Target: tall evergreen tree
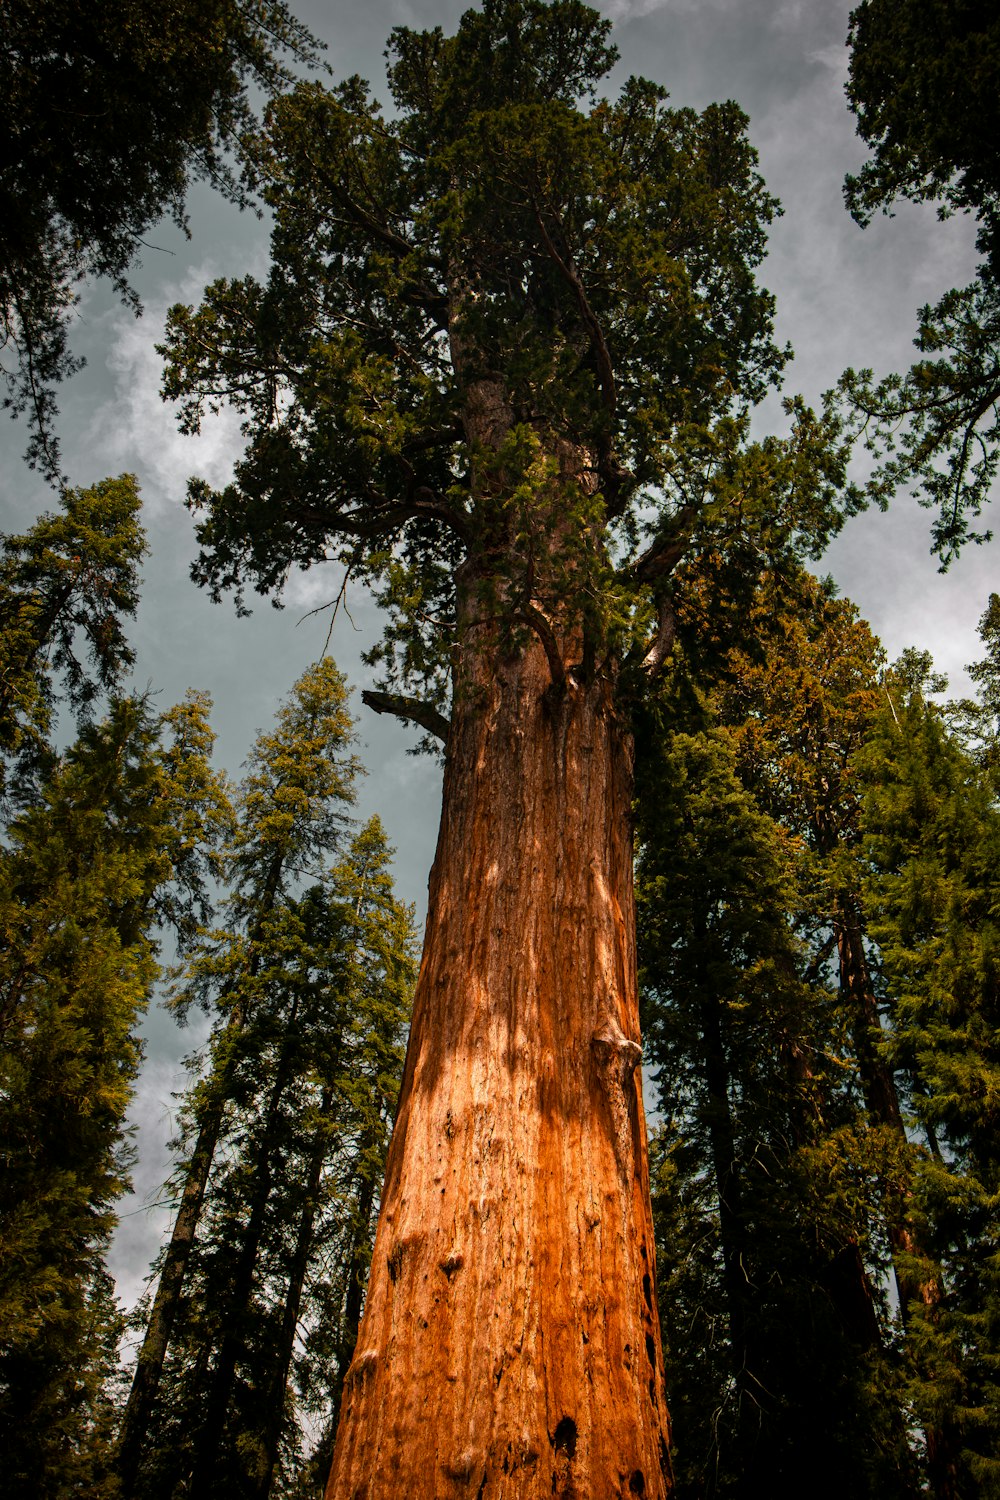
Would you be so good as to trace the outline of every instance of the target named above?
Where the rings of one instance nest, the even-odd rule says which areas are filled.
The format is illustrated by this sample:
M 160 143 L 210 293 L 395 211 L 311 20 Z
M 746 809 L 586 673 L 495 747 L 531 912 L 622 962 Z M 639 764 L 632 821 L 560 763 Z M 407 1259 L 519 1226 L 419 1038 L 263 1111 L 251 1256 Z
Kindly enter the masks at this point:
M 737 774 L 737 740 L 703 704 L 693 735 L 660 728 L 640 779 L 638 896 L 644 1027 L 664 1123 L 657 1139 L 660 1300 L 677 1430 L 678 1494 L 691 1495 L 821 1494 L 911 1494 L 908 1456 L 898 1406 L 880 1390 L 888 1378 L 878 1314 L 880 1182 L 866 1156 L 859 1102 L 843 1084 L 850 1033 L 813 943 L 817 928 L 809 860 L 797 833 L 768 814 Z
M 190 1004 L 200 1004 L 216 1017 L 217 1031 L 207 1071 L 199 1081 L 189 1109 L 196 1128 L 187 1137 L 176 1221 L 160 1265 L 159 1278 L 119 1436 L 118 1474 L 124 1496 L 134 1493 L 143 1444 L 149 1433 L 152 1413 L 215 1153 L 221 1137 L 247 1023 L 252 1019 L 271 959 L 272 925 L 305 881 L 316 879 L 344 834 L 359 765 L 351 749 L 353 734 L 344 679 L 328 657 L 304 674 L 279 713 L 275 728 L 258 739 L 236 799 L 234 828 L 223 860 L 230 888 L 228 930 L 204 930 L 191 950 L 186 980 L 175 1001 L 182 1016 Z
M 162 918 L 188 927 L 204 894 L 198 862 L 190 848 L 179 847 L 178 825 L 191 836 L 199 813 L 191 788 L 207 779 L 196 767 L 204 740 L 203 705 L 191 703 L 172 713 L 173 744 L 159 745 L 160 725 L 140 701 L 115 702 L 108 718 L 86 729 L 39 787 L 38 802 L 12 823 L 0 861 L 0 1067 L 0 1448 L 6 1493 L 25 1498 L 104 1493 L 111 1393 L 102 1386 L 113 1371 L 119 1326 L 102 1257 L 115 1222 L 114 1203 L 126 1187 L 130 1154 L 125 1116 L 142 1051 L 135 1027 L 157 973 L 155 929 Z M 176 869 L 180 877 L 176 890 L 167 892 Z
M 123 618 L 134 615 L 138 600 L 139 565 L 147 547 L 139 518 L 140 502 L 134 479 L 127 475 L 88 488 L 63 492 L 60 513 L 43 515 L 25 535 L 4 537 L 0 559 L 0 796 L 13 805 L 31 798 L 34 776 L 51 763 L 50 741 L 56 705 L 63 703 L 83 719 L 103 695 L 119 686 L 134 658 L 123 629 Z
M 254 979 L 254 1003 L 229 1059 L 227 1113 L 190 1258 L 140 1483 L 142 1495 L 264 1497 L 288 1492 L 307 1446 L 302 1421 L 326 1431 L 353 1348 L 399 1071 L 413 975 L 411 916 L 393 897 L 385 835 L 375 819 L 353 839 L 343 862 L 301 896 L 285 895 L 268 917 L 261 940 L 265 955 Z M 197 1085 L 184 1119 L 187 1137 L 197 1129 Z
M 192 485 L 203 552 L 196 574 L 218 591 L 245 582 L 265 592 L 279 588 L 289 568 L 337 558 L 371 581 L 392 612 L 375 708 L 396 713 L 446 740 L 444 806 L 410 1046 L 358 1353 L 348 1377 L 331 1494 L 426 1494 L 460 1484 L 530 1496 L 564 1488 L 665 1496 L 670 1485 L 641 1097 L 632 897 L 630 696 L 663 666 L 674 635 L 670 575 L 695 534 L 715 529 L 719 546 L 807 551 L 840 525 L 843 463 L 835 426 L 796 405 L 789 439 L 747 445 L 747 409 L 776 380 L 786 356 L 772 341 L 771 300 L 753 279 L 776 204 L 764 191 L 738 109 L 671 110 L 657 84 L 631 78 L 614 102 L 594 97 L 615 58 L 607 22 L 576 0 L 489 0 L 451 35 L 396 28 L 388 43 L 394 115 L 385 119 L 362 81 L 302 86 L 273 104 L 252 151 L 255 176 L 274 215 L 271 275 L 213 284 L 200 309 L 174 308 L 168 329 L 166 387 L 193 428 L 206 402 L 228 397 L 247 419 L 248 449 L 225 491 Z
M 942 1497 L 1000 1494 L 1000 1382 L 995 1350 L 1000 1313 L 997 1130 L 996 1105 L 1000 1075 L 997 1002 L 1000 961 L 996 884 L 1000 821 L 992 780 L 948 732 L 941 713 L 925 701 L 912 656 L 893 682 L 893 703 L 881 716 L 860 759 L 866 863 L 865 898 L 890 1020 L 884 1046 L 902 1091 L 912 1143 L 908 1212 L 919 1228 L 916 1263 L 900 1280 L 901 1295 L 910 1297 L 906 1312 L 913 1410 L 929 1436 L 927 1457 L 931 1492 Z

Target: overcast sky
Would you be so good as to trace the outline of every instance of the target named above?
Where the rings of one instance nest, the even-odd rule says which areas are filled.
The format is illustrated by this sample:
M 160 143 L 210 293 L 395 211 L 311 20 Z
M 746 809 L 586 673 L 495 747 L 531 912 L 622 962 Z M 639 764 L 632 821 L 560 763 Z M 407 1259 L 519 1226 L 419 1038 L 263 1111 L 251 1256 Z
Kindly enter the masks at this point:
M 849 364 L 886 373 L 911 363 L 916 308 L 973 276 L 972 229 L 960 219 L 938 224 L 934 210 L 907 205 L 861 232 L 843 209 L 842 179 L 864 159 L 844 97 L 849 5 L 839 0 L 606 0 L 622 57 L 611 88 L 629 73 L 642 73 L 666 85 L 675 104 L 697 106 L 732 97 L 746 110 L 765 181 L 785 206 L 760 277 L 778 298 L 778 334 L 796 350 L 785 388 L 815 402 Z M 212 277 L 264 271 L 267 261 L 266 227 L 199 188 L 191 196 L 191 240 L 167 225 L 154 232 L 135 278 L 146 312 L 138 322 L 102 286 L 86 289 L 75 330 L 75 346 L 89 363 L 62 391 L 61 431 L 66 465 L 74 484 L 129 470 L 140 478 L 152 548 L 135 639 L 138 651 L 137 683 L 151 686 L 164 708 L 193 686 L 213 694 L 220 763 L 236 774 L 257 731 L 269 725 L 277 701 L 324 647 L 329 616 L 302 617 L 337 594 L 340 577 L 328 568 L 294 580 L 281 613 L 263 602 L 250 619 L 237 619 L 231 605 L 214 606 L 187 578 L 193 550 L 190 520 L 181 503 L 189 474 L 223 483 L 240 446 L 238 425 L 223 415 L 197 439 L 181 438 L 158 394 L 160 367 L 154 348 L 169 304 L 195 300 Z M 908 644 L 928 648 L 957 688 L 964 665 L 979 654 L 975 628 L 993 584 L 995 549 L 974 547 L 943 577 L 928 552 L 930 514 L 902 495 L 888 513 L 853 520 L 821 565 L 859 605 L 894 656 Z M 376 718 L 356 703 L 367 772 L 359 812 L 379 811 L 396 848 L 397 889 L 422 915 L 439 809 L 440 772 L 432 761 L 405 754 L 415 735 L 394 721 Z M 112 1264 L 125 1300 L 136 1297 L 165 1221 L 163 1211 L 148 1208 L 165 1176 L 173 1093 L 182 1083 L 181 1057 L 197 1040 L 160 1014 L 148 1020 L 148 1058 L 135 1108 L 140 1155 L 135 1198 L 127 1204 Z M 452 28 L 465 6 L 446 0 L 372 0 L 352 5 L 292 2 L 293 8 L 328 46 L 327 59 L 338 76 L 360 73 L 383 88 L 385 38 L 393 24 Z M 0 435 L 5 460 L 0 485 L 0 529 L 23 530 L 52 499 L 19 460 L 27 435 L 12 423 Z M 369 681 L 359 656 L 379 635 L 377 611 L 361 596 L 335 625 L 329 648 L 353 684 Z M 776 402 L 760 414 L 759 429 L 779 419 Z

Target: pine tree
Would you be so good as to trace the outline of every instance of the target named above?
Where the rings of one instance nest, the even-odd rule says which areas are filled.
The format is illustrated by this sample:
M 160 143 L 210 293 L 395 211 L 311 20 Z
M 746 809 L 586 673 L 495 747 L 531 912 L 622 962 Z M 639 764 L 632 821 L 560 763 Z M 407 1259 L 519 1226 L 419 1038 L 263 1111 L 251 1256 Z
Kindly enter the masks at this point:
M 200 1004 L 218 1019 L 209 1065 L 190 1102 L 191 1129 L 181 1172 L 177 1218 L 159 1269 L 159 1278 L 119 1436 L 118 1473 L 123 1495 L 133 1494 L 164 1362 L 171 1338 L 212 1164 L 223 1130 L 235 1072 L 252 1033 L 246 1032 L 266 985 L 276 934 L 271 928 L 302 883 L 317 876 L 344 834 L 359 765 L 350 748 L 353 735 L 344 680 L 328 657 L 304 674 L 279 713 L 276 728 L 258 739 L 235 802 L 235 824 L 222 862 L 230 885 L 228 930 L 202 930 L 189 950 L 186 978 L 174 1002 L 181 1016 L 191 1004 Z
M 0 1157 L 0 1444 L 7 1494 L 40 1497 L 104 1493 L 119 1320 L 102 1258 L 115 1222 L 114 1202 L 126 1190 L 130 1153 L 124 1118 L 142 1052 L 135 1028 L 157 974 L 155 930 L 161 917 L 188 925 L 204 893 L 197 859 L 179 845 L 180 803 L 188 842 L 201 815 L 191 785 L 206 781 L 197 744 L 205 745 L 204 704 L 189 703 L 171 714 L 172 743 L 160 745 L 160 725 L 141 701 L 115 702 L 107 719 L 88 727 L 38 787 L 36 803 L 12 822 L 0 861 Z M 176 863 L 181 883 L 170 893 Z
M 33 777 L 51 763 L 50 741 L 56 704 L 64 703 L 83 720 L 102 695 L 117 687 L 134 658 L 124 633 L 122 618 L 134 615 L 138 599 L 138 567 L 147 547 L 139 518 L 140 502 L 134 479 L 127 475 L 88 488 L 63 492 L 61 514 L 43 515 L 25 535 L 4 537 L 0 562 L 0 796 L 16 805 L 32 797 Z

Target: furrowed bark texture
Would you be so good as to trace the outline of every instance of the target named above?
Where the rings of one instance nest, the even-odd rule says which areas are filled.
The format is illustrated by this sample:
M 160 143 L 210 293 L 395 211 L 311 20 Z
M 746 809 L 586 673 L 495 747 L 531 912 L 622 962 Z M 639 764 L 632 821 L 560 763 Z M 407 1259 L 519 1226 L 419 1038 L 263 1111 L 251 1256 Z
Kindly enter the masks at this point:
M 644 1118 L 641 1101 L 632 890 L 631 744 L 605 679 L 553 689 L 548 654 L 534 638 L 521 654 L 504 659 L 490 653 L 466 663 L 449 739 L 441 830 L 432 874 L 425 947 L 363 1321 L 347 1384 L 327 1500 L 569 1497 L 668 1496 L 670 1485 Z

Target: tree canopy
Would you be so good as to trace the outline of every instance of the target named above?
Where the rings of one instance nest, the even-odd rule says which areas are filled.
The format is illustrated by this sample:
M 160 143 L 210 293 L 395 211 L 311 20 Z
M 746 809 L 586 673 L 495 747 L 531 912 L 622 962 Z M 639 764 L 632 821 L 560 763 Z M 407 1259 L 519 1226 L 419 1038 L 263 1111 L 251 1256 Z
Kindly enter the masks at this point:
M 657 653 L 655 622 L 670 571 L 700 526 L 767 546 L 817 547 L 842 521 L 843 455 L 835 424 L 796 405 L 791 438 L 748 444 L 747 411 L 778 379 L 788 355 L 772 339 L 773 300 L 754 280 L 777 205 L 761 183 L 742 112 L 733 104 L 673 110 L 661 86 L 632 77 L 613 101 L 596 94 L 615 57 L 607 22 L 576 0 L 488 0 L 482 11 L 466 13 L 455 36 L 396 28 L 389 39 L 389 82 L 396 111 L 386 117 L 363 80 L 302 84 L 272 103 L 249 150 L 252 178 L 274 215 L 270 277 L 215 282 L 200 309 L 174 307 L 167 328 L 165 393 L 179 402 L 183 427 L 194 431 L 205 408 L 229 401 L 244 414 L 249 442 L 233 483 L 218 493 L 191 482 L 203 553 L 195 577 L 217 590 L 249 584 L 263 592 L 279 591 L 289 569 L 336 557 L 371 582 L 393 617 L 377 659 L 389 685 L 417 684 L 436 710 L 447 704 L 452 645 L 460 628 L 457 592 L 471 594 L 505 639 L 550 635 L 553 615 L 580 626 L 582 672 L 607 650 Z M 559 527 L 548 514 L 558 489 Z
M 938 512 L 932 528 L 933 547 L 946 567 L 966 543 L 990 539 L 975 523 L 993 490 L 1000 451 L 1000 158 L 996 79 L 1000 66 L 1000 19 L 987 0 L 866 0 L 852 14 L 849 40 L 852 50 L 847 94 L 862 137 L 873 149 L 872 159 L 845 184 L 848 207 L 863 226 L 879 207 L 889 213 L 897 198 L 937 202 L 942 218 L 958 210 L 973 215 L 978 223 L 977 244 L 983 259 L 977 280 L 967 288 L 947 290 L 937 303 L 920 308 L 916 345 L 921 357 L 907 372 L 876 381 L 871 370 L 848 371 L 840 388 L 858 416 L 868 449 L 881 461 L 868 491 L 880 504 L 902 484 L 913 485 L 922 504 Z
M 312 58 L 316 45 L 282 0 L 167 0 L 151 9 L 128 0 L 82 8 L 68 0 L 8 0 L 0 16 L 0 130 L 4 143 L 0 182 L 0 378 L 5 386 L 4 405 L 16 414 L 28 412 L 31 431 L 29 459 L 54 479 L 59 470 L 53 385 L 79 366 L 69 347 L 69 316 L 83 277 L 108 276 L 122 295 L 136 306 L 126 275 L 149 230 L 166 213 L 183 226 L 185 195 L 192 178 L 204 178 L 238 201 L 245 197 L 230 154 L 252 122 L 255 91 L 269 92 L 290 78 L 285 58 Z

